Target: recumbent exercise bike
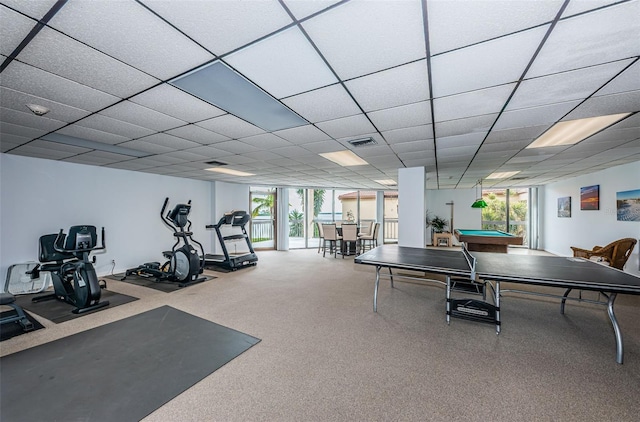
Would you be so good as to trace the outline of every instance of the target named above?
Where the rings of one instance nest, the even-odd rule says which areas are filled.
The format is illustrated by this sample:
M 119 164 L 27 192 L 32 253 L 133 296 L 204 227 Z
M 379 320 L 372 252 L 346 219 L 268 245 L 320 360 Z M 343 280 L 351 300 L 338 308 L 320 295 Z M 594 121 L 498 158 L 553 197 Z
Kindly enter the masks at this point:
M 162 221 L 175 232 L 173 234 L 176 239 L 171 251 L 164 251 L 163 255 L 166 261 L 162 266 L 159 262 L 149 262 L 127 270 L 121 280 L 125 280 L 127 276 L 134 275 L 147 278 L 153 278 L 157 282 L 177 282 L 180 287 L 184 287 L 205 281 L 206 277 L 200 277 L 204 269 L 204 249 L 201 243 L 192 238 L 191 223 L 188 217 L 191 209 L 191 200 L 186 204 L 178 204 L 169 212 L 165 216 L 165 211 L 169 201 L 168 196 L 164 202 L 160 214 Z M 190 241 L 198 245 L 200 249 L 201 254 L 191 245 Z M 182 241 L 182 247 L 177 248 Z
M 54 293 L 35 297 L 31 301 L 36 302 L 53 299 L 61 300 L 76 307 L 72 312 L 77 314 L 95 310 L 108 306 L 109 301 L 100 301 L 102 288 L 106 288 L 106 283 L 101 285 L 94 268 L 95 256 L 92 261 L 89 257 L 92 251 L 106 250 L 104 226 L 101 234 L 102 246 L 97 246 L 97 235 L 95 226 L 84 225 L 80 226 L 72 226 L 69 230 L 69 235 L 64 235 L 62 228 L 59 233 L 41 236 L 39 240 L 39 265 L 31 271 L 33 277 L 37 277 L 39 272 L 50 272 Z

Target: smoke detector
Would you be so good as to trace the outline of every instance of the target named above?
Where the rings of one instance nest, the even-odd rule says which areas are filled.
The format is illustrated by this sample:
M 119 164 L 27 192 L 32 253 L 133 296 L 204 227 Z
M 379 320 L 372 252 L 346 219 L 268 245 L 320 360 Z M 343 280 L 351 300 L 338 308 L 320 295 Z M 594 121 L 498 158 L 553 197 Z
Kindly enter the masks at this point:
M 26 104 L 26 107 L 30 109 L 34 114 L 38 116 L 42 116 L 46 114 L 51 110 L 43 106 L 35 104 Z

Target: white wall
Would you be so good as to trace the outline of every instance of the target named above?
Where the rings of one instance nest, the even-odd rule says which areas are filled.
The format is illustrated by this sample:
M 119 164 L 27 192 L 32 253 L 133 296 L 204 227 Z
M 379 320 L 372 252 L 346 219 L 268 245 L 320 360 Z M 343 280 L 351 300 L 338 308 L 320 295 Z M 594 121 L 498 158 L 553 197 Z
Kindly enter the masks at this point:
M 38 261 L 38 240 L 41 235 L 58 232 L 62 227 L 66 233 L 70 226 L 84 224 L 105 227 L 107 246 L 106 253 L 97 254 L 96 270 L 100 276 L 110 273 L 112 258 L 116 263 L 115 273 L 146 262 L 163 260 L 162 251 L 171 249 L 174 242 L 172 231 L 160 220 L 160 210 L 166 196 L 170 198 L 169 207 L 192 200 L 191 220 L 195 239 L 203 243 L 206 252 L 211 246 L 210 237 L 204 226 L 212 221 L 212 197 L 211 182 L 164 176 L 152 174 L 4 154 L 0 154 L 0 273 L 2 285 L 6 279 L 6 269 L 12 264 L 29 261 Z
M 411 168 L 402 168 L 398 170 L 398 245 L 408 247 L 425 247 L 427 243 L 426 228 L 426 198 L 425 194 L 426 176 L 424 167 L 415 167 Z
M 640 189 L 640 161 L 547 185 L 542 188 L 542 201 L 541 206 L 543 217 L 541 228 L 541 248 L 558 255 L 571 256 L 572 252 L 569 246 L 574 246 L 589 249 L 596 245 L 603 246 L 615 240 L 627 237 L 640 238 L 640 222 L 617 221 L 616 214 L 616 192 Z M 600 210 L 580 211 L 580 187 L 600 185 Z M 557 218 L 557 198 L 571 196 L 571 218 Z M 625 271 L 640 274 L 638 259 L 638 245 L 636 245 L 634 252 L 625 267 Z
M 476 200 L 476 191 L 473 189 L 466 190 L 462 189 L 445 189 L 441 190 L 426 190 L 427 208 L 431 217 L 438 216 L 448 221 L 449 225 L 451 224 L 451 207 L 446 203 L 453 202 L 454 216 L 453 220 L 454 228 L 461 229 L 481 229 L 481 209 L 475 208 L 471 208 L 471 204 Z M 455 236 L 453 236 L 453 243 L 458 244 Z M 450 225 L 447 230 L 452 231 Z M 431 238 L 427 242 L 431 244 Z

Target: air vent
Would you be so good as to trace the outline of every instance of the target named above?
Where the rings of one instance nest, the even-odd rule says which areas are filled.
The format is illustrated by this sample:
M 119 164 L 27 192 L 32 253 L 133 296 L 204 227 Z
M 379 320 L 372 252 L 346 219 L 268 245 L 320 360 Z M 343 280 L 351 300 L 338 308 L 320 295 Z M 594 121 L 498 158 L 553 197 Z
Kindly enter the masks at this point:
M 213 160 L 215 161 L 209 161 L 205 163 L 207 164 L 217 166 L 223 166 L 227 165 L 227 163 L 219 162 L 221 161 L 217 161 Z
M 357 147 L 361 147 L 373 145 L 377 144 L 377 142 L 372 138 L 360 138 L 362 139 L 357 139 L 348 141 L 352 146 Z
M 525 180 L 528 178 L 526 177 L 514 177 L 510 179 L 511 181 L 518 180 Z

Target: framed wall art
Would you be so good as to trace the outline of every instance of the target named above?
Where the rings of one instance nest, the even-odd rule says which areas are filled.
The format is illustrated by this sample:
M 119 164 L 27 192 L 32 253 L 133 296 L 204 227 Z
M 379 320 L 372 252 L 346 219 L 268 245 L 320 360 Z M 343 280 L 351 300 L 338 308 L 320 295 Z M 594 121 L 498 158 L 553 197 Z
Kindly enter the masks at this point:
M 571 217 L 571 198 L 570 196 L 568 197 L 564 197 L 558 198 L 558 203 L 557 207 L 558 217 L 564 218 L 569 217 Z
M 580 210 L 599 210 L 599 185 L 592 185 L 594 186 L 580 187 Z
M 616 195 L 617 221 L 623 221 L 640 222 L 640 188 L 635 190 L 617 192 Z

